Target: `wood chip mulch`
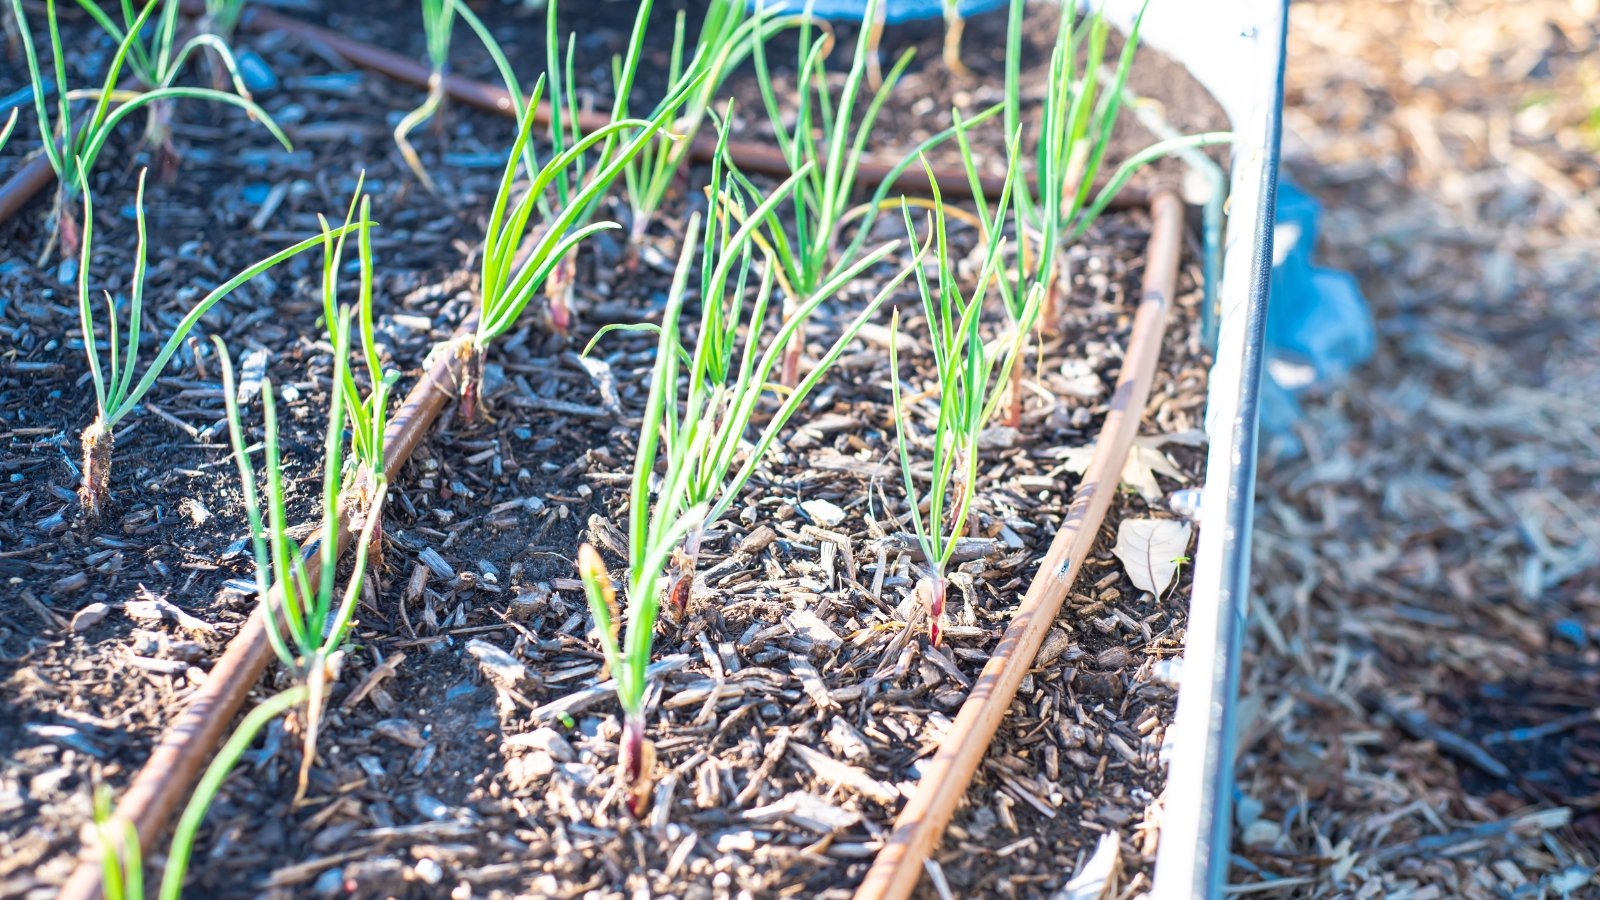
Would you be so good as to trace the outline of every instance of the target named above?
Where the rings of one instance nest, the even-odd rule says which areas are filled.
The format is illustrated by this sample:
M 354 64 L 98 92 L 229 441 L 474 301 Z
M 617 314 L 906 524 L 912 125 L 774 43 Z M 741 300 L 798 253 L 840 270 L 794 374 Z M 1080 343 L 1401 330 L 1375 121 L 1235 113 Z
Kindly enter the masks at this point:
M 1600 895 L 1600 717 L 1600 529 L 1597 473 L 1600 322 L 1596 321 L 1597 182 L 1597 4 L 1585 2 L 1415 4 L 1353 0 L 1295 4 L 1291 21 L 1286 172 L 1326 203 L 1323 258 L 1358 275 L 1380 321 L 1378 356 L 1335 394 L 1314 400 L 1300 430 L 1307 458 L 1264 466 L 1257 523 L 1252 647 L 1245 671 L 1234 880 L 1242 891 L 1309 897 L 1591 897 Z

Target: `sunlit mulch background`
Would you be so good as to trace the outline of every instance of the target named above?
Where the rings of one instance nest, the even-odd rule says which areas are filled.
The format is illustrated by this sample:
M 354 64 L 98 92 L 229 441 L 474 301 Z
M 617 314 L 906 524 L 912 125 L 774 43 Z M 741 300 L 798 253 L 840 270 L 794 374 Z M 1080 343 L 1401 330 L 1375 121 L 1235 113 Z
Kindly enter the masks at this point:
M 1264 465 L 1256 542 L 1256 592 L 1243 691 L 1247 720 L 1239 768 L 1240 803 L 1232 880 L 1242 889 L 1280 896 L 1532 897 L 1600 895 L 1594 873 L 1600 840 L 1600 589 L 1600 436 L 1600 346 L 1596 153 L 1600 150 L 1600 9 L 1594 1 L 1430 3 L 1353 0 L 1292 5 L 1285 172 L 1327 205 L 1321 257 L 1356 274 L 1379 316 L 1379 356 L 1336 394 L 1313 401 L 1302 431 L 1308 458 Z

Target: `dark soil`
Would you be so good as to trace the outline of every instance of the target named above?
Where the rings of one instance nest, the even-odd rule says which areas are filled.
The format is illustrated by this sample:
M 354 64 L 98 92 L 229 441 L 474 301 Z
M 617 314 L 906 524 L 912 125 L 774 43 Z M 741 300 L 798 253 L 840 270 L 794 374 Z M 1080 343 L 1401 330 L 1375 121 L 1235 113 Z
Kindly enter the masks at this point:
M 1072 299 L 1060 336 L 1043 344 L 1023 430 L 996 433 L 975 515 L 998 551 L 962 566 L 973 592 L 951 600 L 947 646 L 930 650 L 906 555 L 888 537 L 902 508 L 881 339 L 848 352 L 707 549 L 689 616 L 657 635 L 656 658 L 679 661 L 651 702 L 652 736 L 661 755 L 655 810 L 641 823 L 622 812 L 612 772 L 618 723 L 609 693 L 564 719 L 539 708 L 594 683 L 600 664 L 571 559 L 582 540 L 616 549 L 652 344 L 620 337 L 599 351 L 621 389 L 618 410 L 537 315 L 490 356 L 490 421 L 468 430 L 446 417 L 392 488 L 385 569 L 366 595 L 342 678 L 332 697 L 307 801 L 291 807 L 299 741 L 280 721 L 240 767 L 213 808 L 190 871 L 194 896 L 418 895 L 577 896 L 585 892 L 845 896 L 859 878 L 1034 572 L 1077 482 L 1062 455 L 1093 440 L 1128 332 L 1148 221 L 1139 211 L 1106 217 L 1073 252 Z M 184 353 L 118 433 L 110 513 L 93 523 L 76 516 L 76 434 L 93 416 L 70 278 L 34 267 L 50 205 L 40 201 L 0 229 L 0 322 L 12 351 L 0 367 L 0 562 L 11 599 L 0 628 L 0 847 L 0 895 L 48 896 L 72 868 L 94 784 L 121 790 L 255 601 L 227 585 L 249 574 L 243 512 L 224 433 L 216 360 Z M 444 134 L 413 135 L 442 193 L 420 190 L 392 147 L 391 123 L 421 95 L 280 36 L 244 35 L 282 84 L 257 96 L 297 143 L 292 155 L 232 111 L 180 106 L 178 136 L 187 153 L 177 182 L 148 186 L 151 251 L 146 312 L 164 316 L 273 248 L 316 232 L 316 214 L 341 215 L 362 169 L 373 197 L 383 352 L 412 382 L 429 349 L 469 312 L 482 223 L 512 129 L 508 121 L 449 107 Z M 1187 576 L 1161 601 L 1135 591 L 1109 552 L 1119 517 L 1166 514 L 1131 492 L 1115 506 L 1101 542 L 940 851 L 943 874 L 957 896 L 1046 895 L 1062 884 L 1107 830 L 1122 836 L 1126 886 L 1148 878 L 1163 771 L 1157 760 L 1173 699 L 1155 664 L 1181 652 Z M 202 329 L 227 340 L 236 364 L 258 351 L 279 395 L 292 500 L 304 514 L 316 494 L 330 361 L 316 289 L 320 257 L 300 257 L 219 304 Z M 885 158 L 945 124 L 939 110 L 982 105 L 998 73 L 1003 14 L 969 23 L 967 62 L 978 75 L 959 85 L 939 67 L 937 27 L 891 29 L 884 55 L 913 40 L 919 56 L 877 129 Z M 602 322 L 658 314 L 686 203 L 677 199 L 659 219 L 637 270 L 625 268 L 615 241 L 594 240 L 580 260 L 578 341 Z M 1207 360 L 1197 351 L 1198 272 L 1188 264 L 1145 424 L 1149 434 L 1184 434 L 1200 428 Z M 133 169 L 147 160 L 132 127 L 96 171 L 97 236 L 91 285 L 125 296 L 133 256 Z M 422 57 L 412 4 L 388 3 L 322 20 L 352 35 Z M 610 11 L 569 9 L 591 84 L 627 25 Z M 521 72 L 543 64 L 543 17 L 484 8 Z M 100 48 L 81 17 L 63 11 L 73 66 L 98 72 Z M 526 669 L 513 684 L 487 677 L 470 651 L 477 641 L 511 653 Z M 163 597 L 204 625 L 137 619 L 127 601 Z M 460 28 L 455 71 L 487 79 L 493 71 Z M 902 360 L 908 384 L 930 382 L 915 342 Z M 1199 455 L 1173 451 L 1187 478 L 1164 489 L 1199 483 Z M 4 158 L 6 171 L 30 145 L 30 117 Z M 922 334 L 911 294 L 901 294 L 905 334 Z M 826 343 L 836 324 L 821 315 L 809 325 L 813 347 Z M 816 519 L 816 499 L 842 508 L 842 521 Z M 4 59 L 0 83 L 21 82 L 16 60 Z M 871 288 L 847 289 L 846 307 Z

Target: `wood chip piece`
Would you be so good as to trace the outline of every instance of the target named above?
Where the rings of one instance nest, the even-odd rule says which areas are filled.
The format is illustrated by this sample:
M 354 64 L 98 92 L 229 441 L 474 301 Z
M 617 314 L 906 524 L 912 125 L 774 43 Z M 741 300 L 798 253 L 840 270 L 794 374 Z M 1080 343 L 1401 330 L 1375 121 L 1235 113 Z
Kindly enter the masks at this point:
M 789 658 L 790 671 L 800 680 L 802 688 L 820 712 L 836 708 L 838 704 L 830 694 L 826 685 L 815 667 L 803 655 L 790 653 Z
M 95 601 L 77 612 L 73 617 L 70 625 L 72 632 L 80 634 L 92 628 L 106 618 L 110 610 L 109 604 Z
M 533 709 L 529 715 L 536 722 L 551 720 L 564 713 L 569 715 L 601 701 L 612 694 L 616 685 L 610 679 L 578 690 L 566 696 Z M 660 677 L 683 668 L 691 662 L 689 654 L 674 654 L 648 666 L 646 680 Z
M 806 829 L 825 834 L 840 831 L 851 827 L 861 820 L 860 814 L 843 809 L 828 802 L 815 794 L 803 791 L 796 791 L 771 804 L 747 810 L 740 816 L 747 821 L 765 822 L 785 820 Z
M 467 651 L 477 660 L 482 671 L 493 683 L 515 687 L 526 678 L 526 667 L 507 652 L 485 641 L 475 639 L 468 642 Z
M 802 502 L 800 506 L 803 512 L 818 523 L 827 528 L 834 528 L 844 522 L 847 516 L 846 511 L 832 502 L 825 499 L 813 499 Z
M 1100 900 L 1112 892 L 1120 866 L 1120 839 L 1114 831 L 1102 835 L 1093 854 L 1074 875 L 1057 896 L 1061 900 Z
M 374 690 L 383 679 L 393 676 L 406 658 L 406 653 L 395 651 L 380 664 L 369 671 L 356 688 L 341 705 L 340 709 L 347 712 L 353 709 Z
M 801 609 L 790 612 L 785 618 L 785 622 L 798 634 L 804 637 L 814 645 L 831 651 L 841 646 L 844 640 L 811 610 Z
M 373 729 L 377 734 L 408 747 L 415 749 L 420 749 L 428 743 L 423 737 L 420 728 L 413 722 L 406 719 L 392 718 L 382 720 L 374 724 Z
M 866 797 L 885 804 L 895 803 L 901 795 L 894 787 L 876 779 L 860 768 L 837 760 L 821 752 L 791 740 L 788 745 L 790 751 L 821 779 L 849 788 Z

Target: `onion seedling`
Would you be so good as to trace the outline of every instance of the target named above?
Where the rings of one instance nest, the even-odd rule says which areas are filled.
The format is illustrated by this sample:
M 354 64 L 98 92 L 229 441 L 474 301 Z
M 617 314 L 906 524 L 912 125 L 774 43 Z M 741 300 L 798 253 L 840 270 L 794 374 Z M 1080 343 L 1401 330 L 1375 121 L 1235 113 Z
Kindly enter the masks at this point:
M 987 286 L 999 276 L 1004 238 L 996 231 L 990 231 L 983 246 L 983 264 L 976 284 L 968 295 L 962 292 L 949 251 L 944 208 L 935 182 L 931 242 L 934 247 L 935 279 L 931 281 L 921 265 L 916 269 L 916 280 L 934 358 L 936 381 L 936 410 L 931 440 L 932 472 L 925 502 L 915 487 L 909 443 L 910 410 L 902 397 L 896 340 L 890 342 L 891 390 L 895 411 L 897 443 L 910 517 L 927 570 L 916 589 L 929 602 L 930 640 L 936 646 L 941 643 L 943 613 L 948 586 L 946 570 L 965 526 L 977 486 L 980 436 L 1003 396 L 994 387 L 1005 383 L 1020 354 L 1024 338 L 1039 313 L 1042 289 L 1032 289 L 1021 309 L 1021 319 L 1011 323 L 1008 332 L 986 343 L 980 329 Z M 902 208 L 911 241 L 917 239 L 909 205 Z M 1004 190 L 1010 191 L 1016 172 L 1012 166 Z
M 609 132 L 605 141 L 585 143 L 597 156 L 592 162 L 584 152 L 570 157 L 570 165 L 554 170 L 540 164 L 532 141 L 519 141 L 518 153 L 530 180 L 539 181 L 544 174 L 555 175 L 534 200 L 542 221 L 566 218 L 565 232 L 585 230 L 613 180 L 627 171 L 637 153 L 650 149 L 650 140 L 635 148 L 620 132 Z M 550 90 L 547 136 L 554 157 L 561 157 L 571 148 L 584 141 L 576 93 L 569 88 L 575 83 L 574 56 L 576 34 L 570 35 L 566 52 L 562 51 L 557 25 L 557 4 L 552 0 L 546 6 L 546 42 L 547 70 L 539 82 Z M 457 4 L 456 13 L 476 34 L 499 71 L 519 121 L 531 117 L 541 97 L 526 98 L 508 58 L 482 20 L 465 5 Z M 613 60 L 614 99 L 610 125 L 627 119 L 626 102 L 641 59 L 644 36 L 652 0 L 642 0 L 624 56 Z M 541 282 L 548 303 L 549 325 L 562 334 L 571 328 L 570 300 L 575 261 L 564 251 Z M 659 129 L 671 120 L 671 112 L 683 104 L 704 77 L 694 72 L 684 84 L 675 84 L 651 117 Z
M 689 380 L 681 423 L 676 402 L 663 406 L 670 466 L 689 466 L 687 491 L 681 509 L 666 511 L 669 516 L 685 514 L 689 507 L 707 505 L 705 520 L 686 537 L 667 593 L 673 613 L 683 612 L 705 529 L 721 519 L 779 433 L 849 343 L 910 270 L 900 273 L 848 324 L 818 363 L 795 388 L 783 390 L 784 402 L 762 428 L 754 450 L 737 470 L 744 434 L 749 430 L 758 402 L 793 332 L 823 301 L 898 249 L 897 241 L 882 246 L 834 274 L 768 338 L 767 309 L 778 267 L 761 226 L 810 174 L 809 162 L 764 198 L 739 186 L 743 179 L 724 171 L 723 154 L 729 132 L 725 121 L 712 167 L 710 195 L 717 214 L 706 217 L 701 245 L 701 317 L 693 356 L 685 355 L 680 342 L 663 324 L 609 325 L 599 330 L 586 352 L 610 331 L 639 330 L 658 332 L 689 365 Z M 753 253 L 759 245 L 767 260 L 755 299 L 747 310 L 744 300 Z M 707 443 L 701 449 L 695 445 L 703 434 Z
M 259 704 L 247 714 L 207 767 L 185 807 L 175 828 L 160 888 L 159 900 L 181 900 L 184 879 L 199 829 L 210 806 L 229 775 L 262 730 L 275 719 L 308 702 L 313 695 L 305 684 L 297 684 L 273 695 Z
M 547 76 L 551 114 L 548 135 L 554 155 L 578 142 L 582 136 L 575 69 L 576 33 L 570 33 L 564 54 L 557 34 L 557 0 L 549 0 L 546 10 Z M 571 172 L 560 170 L 554 181 L 553 209 L 544 210 L 547 219 L 558 209 L 575 206 L 577 212 L 568 228 L 580 229 L 588 225 L 605 191 L 584 195 L 583 188 L 599 172 L 608 170 L 622 146 L 619 134 L 599 144 L 592 164 L 585 155 L 576 156 Z M 641 0 L 624 53 L 612 59 L 613 101 L 609 119 L 613 123 L 628 118 L 628 104 L 640 66 L 653 0 Z M 575 271 L 574 253 L 560 254 L 545 287 L 552 327 L 565 334 L 571 326 L 571 301 Z M 670 85 L 668 95 L 651 115 L 667 126 L 692 93 L 701 89 L 711 72 L 694 72 L 680 83 Z M 617 174 L 626 176 L 629 167 L 657 142 L 645 141 L 636 154 L 623 162 Z M 608 187 L 616 174 L 603 181 Z
M 114 19 L 94 0 L 78 0 L 79 4 L 119 45 L 130 41 L 127 68 L 145 91 L 172 87 L 192 54 L 203 48 L 211 50 L 220 71 L 229 75 L 234 94 L 213 87 L 212 92 L 242 99 L 250 116 L 270 123 L 270 117 L 254 103 L 240 73 L 234 56 L 226 41 L 215 33 L 201 31 L 182 43 L 177 42 L 180 0 L 150 0 L 142 13 L 135 13 L 132 0 L 121 0 L 121 23 Z M 144 139 L 157 155 L 157 171 L 167 180 L 175 173 L 179 158 L 172 134 L 172 98 L 156 100 L 148 106 Z M 139 37 L 140 27 L 152 8 L 161 10 L 154 18 L 153 39 L 148 43 Z
M 337 677 L 343 643 L 351 625 L 377 517 L 370 515 L 357 540 L 357 558 L 341 595 L 335 589 L 340 523 L 341 454 L 345 392 L 338 387 L 349 380 L 351 320 L 356 311 L 346 308 L 339 313 L 335 330 L 334 385 L 324 449 L 323 487 L 320 506 L 323 520 L 313 545 L 302 548 L 288 533 L 274 390 L 269 380 L 262 387 L 264 438 L 261 445 L 267 476 L 266 514 L 246 443 L 232 365 L 223 343 L 213 338 L 220 359 L 230 441 L 241 481 L 255 562 L 255 585 L 264 605 L 277 595 L 281 602 L 264 610 L 267 638 L 284 666 L 300 683 L 271 696 L 249 712 L 204 772 L 176 826 L 160 893 L 161 900 L 178 900 L 200 825 L 226 778 L 263 728 L 278 716 L 305 705 L 306 723 L 296 802 L 303 798 L 320 726 L 321 707 L 330 681 Z M 320 577 L 313 586 L 304 565 L 313 551 L 320 555 Z M 385 485 L 379 484 L 374 502 L 381 505 Z M 275 583 L 282 594 L 270 593 Z
M 562 51 L 557 28 L 557 3 L 551 0 L 546 7 L 547 70 L 540 83 L 550 86 L 550 111 L 547 134 L 554 158 L 562 158 L 579 143 L 596 154 L 592 162 L 586 152 L 570 155 L 570 165 L 541 167 L 531 141 L 521 141 L 513 158 L 520 156 L 530 180 L 538 182 L 546 175 L 553 175 L 534 199 L 542 221 L 565 220 L 556 236 L 587 230 L 599 203 L 615 179 L 626 172 L 637 156 L 655 145 L 648 137 L 661 130 L 663 139 L 675 138 L 663 130 L 713 72 L 691 70 L 678 77 L 650 116 L 651 128 L 627 142 L 623 130 L 608 131 L 609 126 L 629 120 L 626 106 L 640 62 L 652 0 L 642 0 L 624 55 L 613 60 L 613 103 L 609 125 L 594 133 L 607 135 L 603 141 L 591 141 L 580 123 L 574 64 L 576 35 L 570 35 L 566 52 Z M 576 265 L 571 252 L 562 251 L 540 283 L 548 304 L 549 325 L 563 335 L 571 329 L 571 298 Z M 528 118 L 540 99 L 526 100 L 511 64 L 483 22 L 464 5 L 457 4 L 457 13 L 480 39 L 503 79 L 519 120 Z
M 1034 237 L 1034 252 L 1019 246 L 1019 259 L 1027 260 L 1013 296 L 1027 297 L 1032 285 L 1042 285 L 1046 290 L 1042 319 L 1045 328 L 1054 329 L 1061 292 L 1058 257 L 1067 244 L 1080 238 L 1137 170 L 1169 153 L 1231 141 L 1231 133 L 1204 133 L 1157 142 L 1124 161 L 1097 195 L 1091 191 L 1104 163 L 1139 40 L 1146 1 L 1135 18 L 1109 83 L 1105 83 L 1102 66 L 1111 27 L 1102 7 L 1080 20 L 1074 4 L 1063 4 L 1048 73 L 1039 132 L 1035 137 L 1037 194 L 1020 182 L 1017 189 L 1018 225 Z M 1022 122 L 1021 54 L 1025 0 L 1011 0 L 1007 39 L 1004 100 L 1007 136 L 1018 135 Z
M 435 115 L 445 98 L 444 77 L 448 61 L 457 0 L 420 0 L 430 71 L 427 85 L 428 93 L 422 104 L 404 116 L 396 126 L 393 137 L 406 163 L 430 192 L 437 193 L 435 185 L 407 137 L 411 131 Z
M 658 333 L 655 364 L 640 430 L 629 502 L 626 639 L 618 638 L 622 617 L 610 579 L 596 551 L 586 544 L 580 551 L 579 569 L 623 714 L 619 764 L 630 812 L 641 816 L 648 801 L 653 754 L 645 735 L 644 707 L 654 628 L 665 593 L 669 614 L 680 615 L 686 605 L 702 538 L 736 500 L 783 429 L 843 350 L 909 273 L 909 268 L 890 280 L 842 332 L 829 351 L 793 391 L 777 390 L 783 401 L 765 423 L 753 428 L 756 410 L 799 319 L 790 317 L 771 335 L 765 325 L 777 267 L 769 252 L 753 302 L 745 300 L 753 248 L 768 243 L 756 226 L 809 175 L 809 162 L 779 187 L 746 214 L 736 182 L 713 169 L 713 213 L 707 217 L 702 244 L 700 329 L 692 353 L 684 349 L 678 325 L 688 294 L 688 277 L 697 249 L 698 215 L 692 216 L 661 324 L 618 325 L 602 329 L 595 341 L 611 330 L 644 330 Z M 809 314 L 822 300 L 897 249 L 892 242 L 829 279 L 799 312 Z M 669 563 L 672 569 L 664 592 L 657 588 Z M 686 392 L 680 393 L 680 365 L 686 369 Z M 664 464 L 658 487 L 651 489 L 660 462 Z
M 885 0 L 868 0 L 850 69 L 836 101 L 829 92 L 825 62 L 835 42 L 830 29 L 812 24 L 810 0 L 799 28 L 796 108 L 792 116 L 779 103 L 763 42 L 754 43 L 752 55 L 757 79 L 778 148 L 792 172 L 808 168 L 808 177 L 797 187 L 793 243 L 775 227 L 774 248 L 784 274 L 786 316 L 795 316 L 834 274 L 854 264 L 861 242 L 851 242 L 844 253 L 834 254 L 834 239 L 845 221 L 859 165 L 878 113 L 914 54 L 907 49 L 868 100 L 859 120 L 855 114 L 863 95 L 872 26 Z M 804 337 L 803 327 L 795 332 L 785 353 L 779 381 L 792 387 L 797 381 Z
M 964 33 L 965 20 L 960 8 L 961 0 L 944 0 L 943 9 L 946 30 L 942 52 L 943 62 L 950 73 L 958 77 L 969 77 L 971 73 L 961 60 L 961 44 Z
M 78 268 L 78 299 L 82 337 L 95 393 L 97 416 L 81 437 L 83 456 L 82 483 L 79 492 L 82 509 L 91 517 L 98 516 L 108 501 L 115 426 L 135 409 L 203 316 L 217 303 L 245 283 L 282 262 L 323 242 L 321 236 L 308 238 L 252 264 L 205 295 L 171 329 L 155 357 L 136 381 L 142 332 L 144 280 L 147 268 L 147 241 L 144 203 L 145 172 L 140 173 L 135 205 L 137 240 L 128 306 L 126 338 L 121 337 L 117 304 L 108 291 L 105 296 L 106 334 L 105 366 L 97 337 L 96 311 L 89 292 L 93 231 L 93 201 L 87 182 L 80 182 L 83 202 L 82 256 Z M 80 165 L 77 170 L 81 176 L 87 169 Z
M 652 142 L 647 140 L 634 149 L 619 131 L 608 132 L 605 140 L 584 144 L 596 154 L 592 163 L 585 152 L 571 155 L 570 164 L 553 169 L 541 167 L 532 141 L 521 141 L 512 159 L 520 156 L 529 179 L 537 182 L 544 173 L 554 175 L 533 200 L 542 220 L 567 219 L 559 234 L 586 230 L 610 185 Z M 584 141 L 576 90 L 575 59 L 576 34 L 571 34 L 564 54 L 559 37 L 557 2 L 550 0 L 546 6 L 546 71 L 539 83 L 548 87 L 550 112 L 546 135 L 556 159 Z M 627 103 L 640 62 L 652 0 L 641 0 L 624 54 L 613 59 L 613 102 L 610 124 L 627 120 Z M 576 265 L 570 253 L 563 251 L 540 283 L 547 299 L 550 326 L 564 335 L 571 327 L 570 300 Z M 519 80 L 504 53 L 483 22 L 463 4 L 456 11 L 480 39 L 501 74 L 519 120 L 530 118 L 540 99 L 537 86 L 535 96 L 525 102 Z M 675 84 L 650 118 L 664 126 L 705 77 L 704 73 L 692 73 L 683 84 Z M 635 150 L 622 159 L 617 156 L 625 149 Z
M 225 41 L 231 39 L 243 12 L 247 0 L 205 0 L 205 12 L 199 26 L 202 30 L 218 36 Z
M 536 108 L 545 82 L 541 77 L 522 115 L 518 135 L 511 148 L 485 231 L 480 280 L 481 304 L 474 335 L 457 345 L 464 363 L 461 393 L 463 419 L 475 422 L 480 398 L 482 360 L 491 342 L 514 326 L 526 308 L 563 260 L 582 240 L 599 231 L 620 227 L 612 222 L 578 224 L 626 166 L 650 141 L 654 140 L 677 106 L 667 105 L 650 120 L 620 119 L 574 141 L 538 169 L 525 193 L 513 203 L 512 195 L 519 162 L 528 150 Z M 545 196 L 595 146 L 621 140 L 632 131 L 632 137 L 608 154 L 604 164 L 590 171 L 580 183 L 569 186 L 568 202 L 551 211 L 539 229 L 530 229 L 532 215 Z
M 1013 212 L 1018 235 L 1025 234 L 1018 197 L 1026 188 L 1017 189 L 1013 180 L 1006 185 L 1016 192 L 1009 200 L 1005 195 L 991 214 L 985 195 L 974 154 L 967 136 L 968 123 L 964 121 L 958 111 L 952 111 L 954 133 L 974 200 L 981 241 L 993 241 L 1003 230 L 1008 209 Z M 1023 328 L 1027 305 L 1038 283 L 1033 277 L 1036 271 L 1028 257 L 1026 240 L 1018 239 L 1015 267 L 1010 278 L 1001 272 L 996 274 L 1003 306 L 1013 326 L 1020 329 L 1024 344 L 1018 353 L 1025 352 L 1029 328 Z M 1019 364 L 1012 367 L 1005 415 L 1002 423 L 1011 428 L 1020 427 L 1023 401 L 1022 377 L 1025 367 Z M 1008 172 L 1018 172 L 1020 133 L 1014 135 L 1008 148 Z
M 800 17 L 775 17 L 759 10 L 747 19 L 744 0 L 710 0 L 691 58 L 685 59 L 685 12 L 679 11 L 675 20 L 673 43 L 668 59 L 667 84 L 674 87 L 689 80 L 700 79 L 697 87 L 688 94 L 675 124 L 675 140 L 649 145 L 625 171 L 626 192 L 631 211 L 630 246 L 638 245 L 683 164 L 723 82 L 751 52 L 753 42 L 763 42 L 782 29 L 799 24 Z M 614 65 L 615 80 L 621 81 L 623 67 L 620 60 Z M 623 102 L 620 113 L 625 116 L 627 97 L 618 95 Z
M 113 820 L 113 807 L 110 789 L 103 785 L 96 785 L 93 795 L 93 817 L 94 834 L 101 852 L 102 878 L 102 894 L 106 900 L 144 900 L 143 866 L 138 833 L 132 822 L 123 819 L 119 830 Z
M 287 670 L 309 688 L 305 742 L 296 800 L 303 798 L 320 724 L 321 707 L 328 683 L 337 676 L 341 648 L 351 623 L 367 564 L 369 551 L 381 514 L 368 515 L 359 533 L 355 562 L 341 595 L 335 589 L 342 522 L 340 496 L 344 480 L 342 465 L 346 406 L 343 385 L 350 377 L 350 335 L 353 310 L 344 309 L 337 320 L 330 410 L 324 444 L 321 526 L 312 545 L 303 548 L 289 535 L 274 389 L 270 380 L 264 380 L 261 392 L 264 423 L 264 462 L 267 475 L 265 509 L 245 440 L 232 367 L 225 346 L 214 338 L 222 366 L 223 390 L 233 454 L 239 472 L 254 558 L 256 590 L 264 605 L 268 641 Z M 314 585 L 306 570 L 306 561 L 314 551 L 320 558 L 319 577 Z M 380 481 L 370 501 L 374 510 L 380 510 L 387 486 Z
M 351 528 L 361 530 L 369 519 L 375 519 L 369 551 L 374 572 L 382 571 L 382 509 L 376 502 L 386 484 L 384 439 L 388 423 L 388 403 L 399 373 L 384 371 L 377 347 L 374 325 L 374 265 L 371 239 L 370 196 L 362 194 L 360 182 L 345 219 L 344 230 L 336 234 L 325 219 L 319 217 L 323 230 L 324 261 L 322 287 L 325 325 L 331 342 L 337 345 L 339 322 L 351 315 L 360 341 L 359 356 L 365 368 L 368 391 L 364 396 L 357 384 L 352 367 L 345 366 L 334 388 L 341 393 L 348 420 L 351 453 L 346 468 L 344 489 L 350 505 Z M 359 282 L 357 303 L 352 310 L 338 301 L 338 282 L 343 252 L 354 218 L 359 260 Z
M 56 196 L 56 232 L 68 257 L 79 253 L 80 229 L 69 208 L 115 127 L 130 114 L 153 104 L 185 98 L 211 100 L 239 107 L 256 119 L 288 150 L 293 146 L 272 119 L 246 96 L 208 88 L 158 84 L 140 93 L 117 88 L 123 69 L 139 41 L 140 31 L 158 6 L 154 2 L 129 21 L 98 89 L 69 91 L 63 50 L 54 0 L 45 0 L 47 28 L 53 54 L 54 79 L 57 87 L 57 109 L 53 117 L 46 99 L 49 92 L 21 0 L 12 0 L 12 9 L 19 28 L 44 150 L 60 184 Z M 74 122 L 71 107 L 74 100 L 93 99 L 93 106 L 82 122 Z M 45 258 L 51 250 L 47 243 Z

